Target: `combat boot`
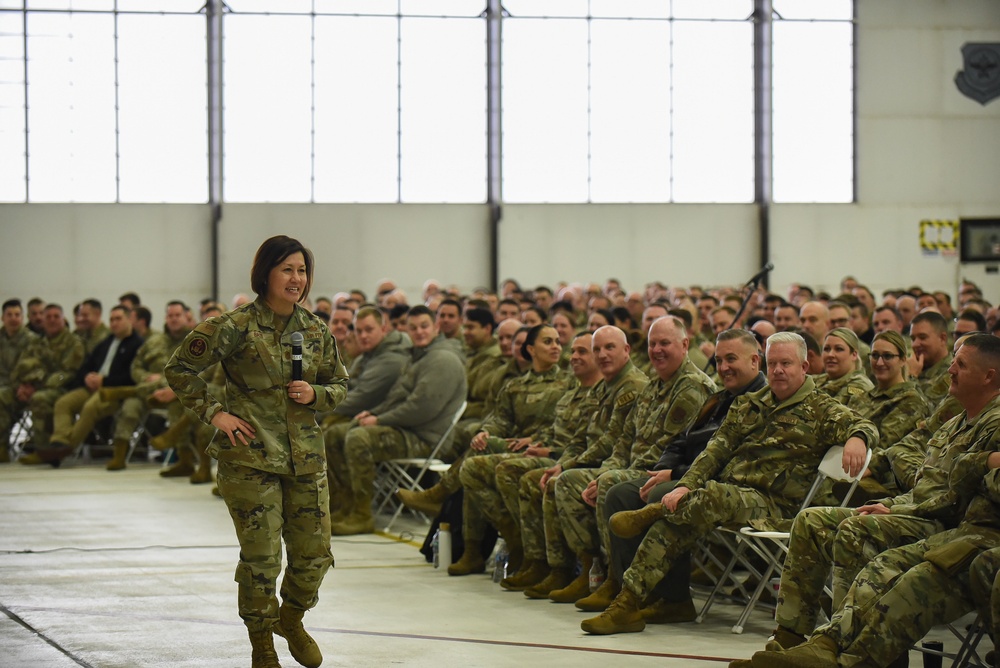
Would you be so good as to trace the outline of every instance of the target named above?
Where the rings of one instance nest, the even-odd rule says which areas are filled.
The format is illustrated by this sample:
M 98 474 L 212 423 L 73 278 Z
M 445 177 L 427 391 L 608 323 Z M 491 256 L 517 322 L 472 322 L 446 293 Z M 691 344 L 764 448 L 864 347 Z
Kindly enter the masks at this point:
M 126 468 L 126 459 L 128 454 L 129 442 L 125 439 L 115 439 L 113 442 L 113 456 L 106 466 L 106 470 L 113 471 L 122 470 Z
M 281 668 L 273 643 L 273 635 L 271 630 L 259 631 L 248 630 L 248 633 L 252 647 L 252 668 Z
M 641 609 L 640 613 L 648 624 L 663 624 L 687 622 L 694 621 L 697 615 L 693 601 L 689 597 L 687 600 L 678 602 L 669 602 L 663 599 L 658 600 L 652 604 Z
M 608 608 L 621 591 L 621 587 L 614 577 L 609 573 L 601 586 L 590 595 L 575 602 L 575 606 L 581 610 L 591 612 L 602 612 Z
M 738 659 L 730 662 L 729 668 L 752 668 L 753 664 L 751 659 Z
M 574 603 L 578 600 L 587 596 L 590 594 L 589 581 L 589 573 L 593 565 L 594 557 L 588 554 L 580 556 L 581 568 L 580 572 L 574 580 L 564 587 L 552 590 L 549 594 L 549 599 L 557 603 Z
M 159 472 L 160 477 L 189 477 L 194 473 L 193 452 L 190 448 L 184 447 L 176 450 L 178 461 L 173 465 Z
M 360 490 L 355 490 L 353 497 L 353 511 L 341 521 L 331 523 L 331 534 L 336 535 L 353 535 L 374 533 L 374 520 L 371 509 L 372 497 L 371 487 L 362 484 Z
M 837 645 L 832 639 L 824 635 L 816 635 L 806 642 L 798 646 L 787 650 L 758 652 L 753 655 L 752 662 L 753 667 L 772 668 L 837 668 Z
M 617 536 L 624 538 L 632 538 L 644 532 L 658 520 L 663 519 L 663 506 L 659 502 L 648 505 L 641 509 L 633 511 L 624 511 L 616 513 L 609 520 L 610 531 Z
M 195 471 L 190 477 L 191 484 L 201 484 L 213 482 L 211 470 L 211 458 L 206 454 L 207 444 L 199 440 L 195 445 L 198 455 L 198 465 Z
M 149 440 L 150 447 L 160 451 L 164 451 L 172 448 L 176 448 L 181 438 L 191 426 L 191 418 L 185 413 L 165 431 L 157 436 L 153 437 Z
M 299 664 L 308 668 L 318 668 L 323 660 L 322 654 L 315 640 L 307 633 L 302 624 L 304 611 L 295 609 L 282 605 L 279 609 L 279 622 L 273 627 L 276 634 L 286 639 L 290 653 Z
M 458 561 L 448 567 L 448 572 L 449 576 L 462 576 L 470 574 L 485 572 L 485 562 L 478 545 L 479 541 L 467 539 L 466 538 L 463 553 Z
M 765 645 L 766 651 L 778 651 L 793 648 L 806 642 L 806 637 L 779 625 L 776 628 L 772 636 Z
M 543 580 L 551 570 L 544 559 L 539 560 L 528 559 L 516 573 L 510 577 L 503 579 L 500 584 L 502 588 L 511 591 L 522 591 Z
M 440 483 L 424 491 L 416 492 L 401 488 L 396 490 L 394 497 L 407 508 L 422 513 L 431 517 L 435 517 L 440 513 L 443 503 L 449 495 L 448 490 Z
M 619 594 L 607 609 L 597 617 L 585 620 L 581 624 L 582 630 L 591 634 L 604 635 L 642 631 L 646 624 L 640 612 L 640 601 L 638 596 L 627 588 L 623 588 Z
M 534 599 L 548 599 L 550 594 L 553 590 L 562 589 L 571 583 L 574 579 L 574 569 L 569 567 L 557 567 L 552 569 L 546 578 L 534 585 L 524 590 L 524 594 L 527 598 Z

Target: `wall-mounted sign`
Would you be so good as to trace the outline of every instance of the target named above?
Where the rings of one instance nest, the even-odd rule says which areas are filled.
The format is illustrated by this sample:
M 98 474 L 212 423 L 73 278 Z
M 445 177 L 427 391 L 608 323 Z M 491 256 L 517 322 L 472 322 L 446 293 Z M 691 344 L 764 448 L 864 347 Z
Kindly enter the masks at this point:
M 930 255 L 954 255 L 958 252 L 960 233 L 960 220 L 921 220 L 920 225 L 920 246 L 924 253 Z
M 962 46 L 963 64 L 963 69 L 956 73 L 955 80 L 956 85 L 962 94 L 984 105 L 1000 95 L 1000 43 L 967 43 Z

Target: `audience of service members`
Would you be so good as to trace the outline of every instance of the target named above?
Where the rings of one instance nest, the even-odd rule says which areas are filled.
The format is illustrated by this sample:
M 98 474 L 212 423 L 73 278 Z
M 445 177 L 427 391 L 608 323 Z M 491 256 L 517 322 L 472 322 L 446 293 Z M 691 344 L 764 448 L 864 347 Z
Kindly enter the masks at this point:
M 1000 315 L 972 282 L 961 283 L 958 296 L 914 287 L 883 292 L 880 299 L 851 276 L 834 296 L 794 283 L 786 294 L 648 284 L 641 292 L 627 292 L 618 281 L 525 289 L 509 279 L 495 292 L 479 288 L 466 295 L 428 279 L 419 298 L 410 298 L 390 280 L 381 280 L 372 296 L 355 289 L 302 304 L 329 328 L 349 375 L 347 399 L 320 419 L 325 442 L 333 535 L 371 534 L 378 463 L 389 459 L 427 456 L 458 419 L 441 455 L 452 466 L 424 491 L 397 490 L 397 502 L 430 516 L 449 513 L 457 559 L 448 570 L 451 576 L 485 573 L 494 530 L 511 553 L 503 588 L 597 613 L 580 624 L 588 634 L 625 633 L 696 618 L 690 586 L 712 576 L 692 566 L 691 553 L 717 526 L 754 521 L 791 525 L 790 548 L 776 599 L 778 626 L 762 652 L 733 666 L 905 666 L 907 650 L 931 628 L 978 609 L 994 638 L 1000 615 Z M 217 433 L 181 404 L 163 375 L 174 351 L 197 325 L 230 309 L 209 299 L 193 308 L 178 300 L 167 303 L 161 328 L 136 293 L 125 293 L 106 315 L 100 300 L 84 299 L 69 312 L 40 298 L 4 301 L 0 334 L 0 462 L 56 467 L 88 444 L 109 446 L 108 471 L 123 470 L 137 442 L 173 455 L 159 476 L 213 482 L 209 445 Z M 821 489 L 812 507 L 798 511 L 820 460 L 831 445 L 843 445 L 843 470 L 855 475 L 871 459 L 849 507 L 836 507 L 839 486 Z M 217 364 L 200 373 L 216 395 L 224 395 L 225 373 Z M 832 572 L 833 598 L 819 605 Z M 607 573 L 601 583 L 592 583 L 591 572 Z M 232 309 L 251 300 L 237 294 Z

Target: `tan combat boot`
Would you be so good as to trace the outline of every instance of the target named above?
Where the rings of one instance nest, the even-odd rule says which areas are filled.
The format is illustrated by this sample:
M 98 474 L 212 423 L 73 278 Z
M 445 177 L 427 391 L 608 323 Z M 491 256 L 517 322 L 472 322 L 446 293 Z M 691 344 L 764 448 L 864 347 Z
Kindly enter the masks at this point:
M 575 602 L 575 606 L 581 610 L 591 612 L 602 612 L 608 608 L 621 591 L 621 586 L 610 573 L 600 587 L 587 597 L 580 599 Z
M 557 567 L 552 569 L 546 578 L 534 585 L 524 590 L 525 597 L 532 599 L 548 599 L 550 594 L 553 590 L 562 589 L 571 583 L 574 579 L 574 569 L 570 567 Z
M 838 668 L 838 648 L 834 640 L 824 635 L 816 635 L 803 644 L 787 650 L 758 652 L 752 657 L 753 666 L 766 666 L 770 668 Z
M 645 531 L 657 521 L 663 518 L 663 506 L 659 503 L 652 503 L 639 510 L 617 512 L 609 520 L 610 531 L 617 536 L 624 538 L 631 538 L 637 536 Z
M 595 558 L 589 554 L 584 554 L 580 557 L 581 567 L 580 573 L 569 584 L 564 587 L 552 590 L 549 594 L 550 600 L 557 603 L 574 603 L 590 594 L 589 581 L 589 574 Z
M 126 469 L 126 460 L 129 446 L 129 442 L 125 439 L 115 439 L 113 443 L 113 456 L 106 466 L 106 470 L 111 471 L 116 471 Z
M 157 436 L 153 437 L 149 440 L 149 446 L 157 450 L 162 451 L 177 447 L 178 442 L 191 425 L 191 419 L 186 413 L 173 424 L 165 431 Z
M 693 601 L 689 598 L 679 602 L 670 602 L 660 599 L 641 609 L 640 613 L 645 621 L 650 624 L 661 624 L 678 623 L 694 621 L 697 615 Z
M 362 485 L 362 489 L 355 491 L 353 498 L 353 511 L 341 521 L 331 522 L 331 535 L 347 535 L 368 534 L 374 532 L 374 520 L 371 509 L 372 499 L 371 487 Z
M 806 642 L 806 637 L 784 627 L 778 625 L 772 635 L 765 645 L 766 651 L 778 651 L 792 648 Z
M 640 601 L 637 595 L 627 588 L 623 588 L 619 594 L 608 608 L 597 617 L 585 620 L 581 624 L 582 631 L 592 634 L 603 635 L 642 631 L 646 624 L 640 612 Z
M 273 643 L 273 635 L 271 630 L 259 631 L 248 630 L 248 633 L 252 647 L 252 668 L 281 668 Z
M 173 465 L 159 472 L 160 477 L 189 477 L 194 473 L 193 452 L 190 448 L 185 447 L 176 450 L 178 461 Z
M 302 624 L 304 611 L 295 609 L 282 605 L 279 609 L 279 621 L 274 627 L 274 633 L 286 639 L 290 653 L 299 664 L 308 668 L 318 668 L 323 660 L 322 654 L 315 640 L 307 633 Z
M 544 579 L 551 570 L 544 559 L 539 560 L 533 559 L 528 559 L 517 572 L 516 574 L 504 579 L 500 582 L 501 587 L 510 591 L 522 591 L 536 584 Z
M 481 573 L 485 572 L 485 561 L 479 549 L 479 541 L 466 539 L 464 545 L 464 550 L 462 555 L 458 561 L 448 567 L 448 572 L 449 576 L 462 576 L 470 574 Z
M 199 440 L 194 444 L 198 455 L 198 464 L 196 470 L 190 477 L 191 484 L 199 484 L 212 483 L 213 481 L 211 470 L 211 458 L 207 455 L 206 451 L 208 443 Z
M 448 491 L 442 484 L 437 484 L 426 490 L 420 492 L 416 492 L 400 488 L 394 494 L 395 498 L 407 508 L 423 513 L 431 517 L 435 517 L 440 513 L 443 503 L 449 495 Z

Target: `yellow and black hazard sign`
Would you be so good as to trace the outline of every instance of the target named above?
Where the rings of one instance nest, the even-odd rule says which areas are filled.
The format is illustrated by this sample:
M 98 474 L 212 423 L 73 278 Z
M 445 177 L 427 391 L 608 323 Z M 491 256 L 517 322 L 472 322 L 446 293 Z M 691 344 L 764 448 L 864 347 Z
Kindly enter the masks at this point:
M 960 222 L 956 220 L 921 220 L 920 225 L 920 246 L 923 251 L 933 253 L 942 251 L 948 254 L 956 253 L 959 246 Z

